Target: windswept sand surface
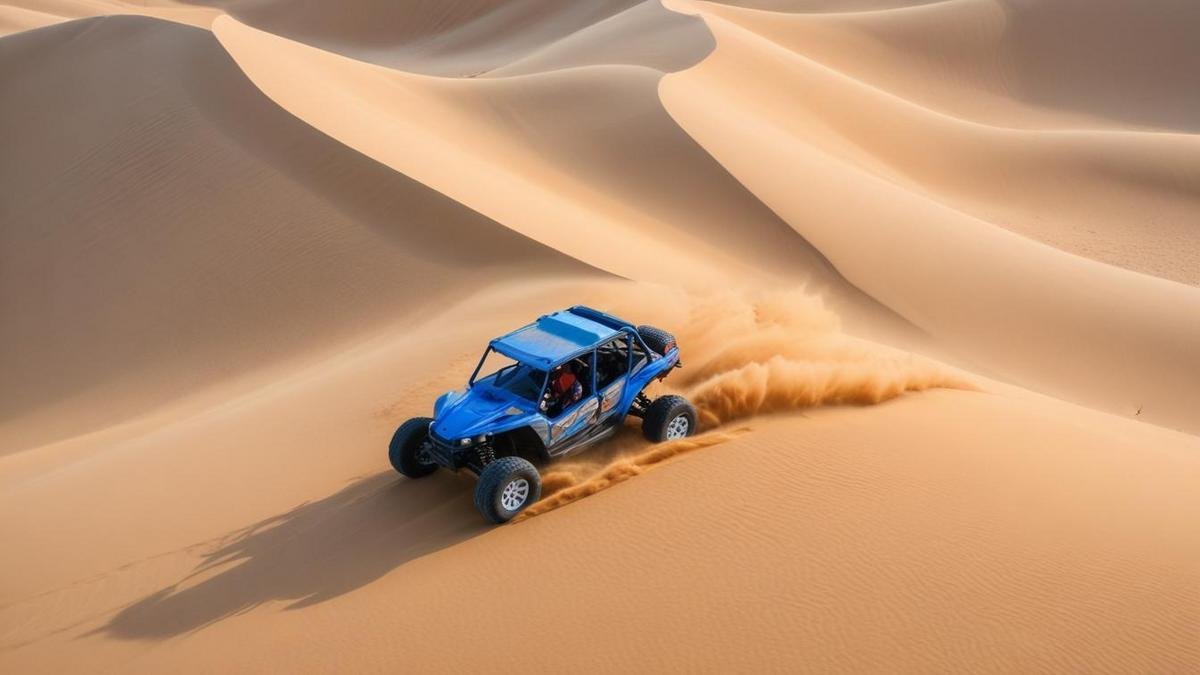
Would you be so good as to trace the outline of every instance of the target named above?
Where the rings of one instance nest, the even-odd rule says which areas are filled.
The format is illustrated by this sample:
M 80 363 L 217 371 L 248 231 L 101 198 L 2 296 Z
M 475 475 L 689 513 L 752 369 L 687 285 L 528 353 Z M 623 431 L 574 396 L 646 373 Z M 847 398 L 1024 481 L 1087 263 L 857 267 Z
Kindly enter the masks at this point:
M 1184 0 L 946 0 L 597 1 L 9 0 L 0 5 L 0 588 L 0 672 L 427 672 L 506 667 L 547 671 L 1200 672 L 1200 127 L 1198 5 Z M 681 443 L 648 446 L 632 424 L 603 448 L 544 470 L 547 497 L 512 525 L 487 529 L 472 507 L 472 479 L 443 473 L 411 482 L 389 470 L 384 451 L 393 428 L 466 379 L 487 339 L 553 309 L 582 302 L 676 332 L 686 365 L 660 386 L 695 400 L 706 432 Z

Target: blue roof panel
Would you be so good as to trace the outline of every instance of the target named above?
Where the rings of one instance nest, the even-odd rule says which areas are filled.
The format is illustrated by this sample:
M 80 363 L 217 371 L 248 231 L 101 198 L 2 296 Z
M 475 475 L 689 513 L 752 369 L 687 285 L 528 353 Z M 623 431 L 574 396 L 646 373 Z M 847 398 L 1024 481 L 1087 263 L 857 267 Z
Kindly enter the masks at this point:
M 584 350 L 592 348 L 619 335 L 620 331 L 567 310 L 542 316 L 535 322 L 492 341 L 492 345 L 499 351 L 519 361 L 546 369 Z

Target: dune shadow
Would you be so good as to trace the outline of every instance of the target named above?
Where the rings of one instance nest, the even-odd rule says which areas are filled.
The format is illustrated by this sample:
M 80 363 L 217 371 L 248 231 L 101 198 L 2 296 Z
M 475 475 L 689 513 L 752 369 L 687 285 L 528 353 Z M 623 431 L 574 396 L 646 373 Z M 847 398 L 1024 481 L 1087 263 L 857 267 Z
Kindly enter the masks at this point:
M 409 561 L 467 539 L 488 530 L 473 508 L 466 479 L 442 472 L 419 481 L 401 479 L 389 472 L 362 478 L 326 498 L 307 503 L 234 532 L 218 541 L 199 566 L 184 578 L 122 609 L 107 624 L 93 632 L 124 639 L 145 640 L 162 639 L 194 631 L 267 602 L 287 602 L 286 611 L 311 606 L 362 587 Z

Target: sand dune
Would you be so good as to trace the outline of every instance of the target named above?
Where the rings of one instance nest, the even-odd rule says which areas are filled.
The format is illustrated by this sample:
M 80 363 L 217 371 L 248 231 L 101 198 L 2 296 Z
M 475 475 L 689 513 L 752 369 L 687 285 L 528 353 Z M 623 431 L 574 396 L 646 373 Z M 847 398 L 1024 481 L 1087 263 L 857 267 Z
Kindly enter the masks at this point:
M 672 120 L 657 97 L 661 73 L 649 66 L 610 65 L 560 69 L 524 76 L 469 80 L 421 76 L 354 61 L 258 31 L 223 17 L 214 26 L 215 33 L 243 69 L 272 99 L 316 128 L 526 236 L 605 271 L 628 279 L 706 287 L 754 285 L 764 278 L 804 283 L 820 292 L 860 330 L 881 332 L 910 342 L 921 340 L 909 323 L 848 283 L 824 258 L 739 183 Z M 706 42 L 689 46 L 700 59 L 710 45 Z
M 446 285 L 472 285 L 521 276 L 585 273 L 590 269 L 527 239 L 325 137 L 278 108 L 252 86 L 207 31 L 142 18 L 120 17 L 65 24 L 15 36 L 0 43 L 1 95 L 26 105 L 4 108 L 2 126 L 22 133 L 6 139 L 6 160 L 0 172 L 0 219 L 7 223 L 0 249 L 0 305 L 7 316 L 22 317 L 2 334 L 5 386 L 0 407 L 5 424 L 0 444 L 9 451 L 118 421 L 172 396 L 310 350 L 357 337 L 399 315 L 429 311 Z M 75 132 L 62 138 L 64 123 Z
M 0 36 L 46 26 L 63 21 L 65 17 L 45 12 L 4 5 L 0 7 Z
M 663 99 L 673 116 L 736 176 L 820 250 L 847 279 L 906 318 L 972 358 L 1024 383 L 1113 411 L 1129 412 L 1141 407 L 1161 423 L 1194 431 L 1200 394 L 1195 385 L 1200 355 L 1190 346 L 1200 342 L 1200 289 L 1095 263 L 1022 239 L 955 209 L 926 192 L 939 189 L 936 181 L 920 192 L 900 186 L 883 171 L 856 161 L 835 128 L 792 114 L 807 86 L 804 62 L 794 54 L 717 17 L 708 17 L 719 48 L 699 66 L 667 77 L 662 84 Z M 876 110 L 832 101 L 835 111 Z M 781 90 L 775 83 L 800 76 L 794 88 Z M 903 155 L 919 165 L 923 160 L 915 147 Z M 887 127 L 866 120 L 863 134 Z M 1192 201 L 1185 196 L 1177 206 L 1185 213 Z M 735 77 L 744 71 L 762 74 L 759 78 Z M 840 77 L 823 71 L 815 74 L 824 79 Z M 1022 349 L 1011 349 L 1013 340 L 1021 340 Z
M 633 279 L 698 283 L 725 268 L 733 276 L 773 273 L 798 278 L 797 260 L 817 269 L 824 262 L 672 122 L 656 98 L 659 72 L 640 67 L 604 66 L 514 78 L 469 81 L 411 75 L 345 59 L 255 30 L 226 18 L 213 26 L 219 39 L 260 88 L 289 111 L 339 140 L 538 241 L 618 275 Z
M 43 21 L 39 26 L 73 19 L 107 15 L 136 14 L 207 28 L 221 12 L 215 8 L 199 6 L 184 0 L 6 0 L 5 7 L 20 11 L 40 13 L 47 19 L 56 17 L 56 21 Z
M 540 647 L 541 663 L 641 668 L 679 664 L 764 668 L 802 662 L 821 669 L 936 669 L 1024 670 L 1052 664 L 1060 668 L 1183 670 L 1198 657 L 1187 636 L 1197 602 L 1194 539 L 1187 535 L 1196 512 L 1196 439 L 1039 399 L 970 393 L 927 394 L 868 409 L 828 409 L 797 419 L 756 420 L 753 431 L 514 527 L 486 531 L 463 498 L 464 483 L 448 475 L 407 483 L 378 472 L 377 440 L 389 421 L 363 414 L 402 391 L 374 374 L 382 370 L 408 379 L 433 372 L 408 358 L 407 350 L 429 334 L 400 327 L 385 347 L 322 366 L 268 393 L 190 421 L 207 436 L 190 439 L 186 429 L 165 429 L 122 447 L 124 458 L 43 477 L 3 503 L 34 506 L 18 534 L 7 520 L 3 535 L 29 542 L 24 564 L 10 558 L 4 577 L 26 579 L 26 589 L 0 613 L 8 627 L 3 660 L 23 670 L 60 670 L 82 657 L 128 670 L 243 668 L 278 670 L 403 668 L 416 662 L 447 669 L 490 663 L 486 650 L 551 629 L 561 638 Z M 88 489 L 98 468 L 114 479 L 133 466 L 144 476 L 126 500 L 100 499 Z M 254 432 L 262 420 L 317 404 L 326 414 L 282 430 Z M 181 452 L 222 462 L 181 476 L 171 456 Z M 125 537 L 96 526 L 132 518 L 156 536 Z M 523 607 L 522 622 L 492 624 L 490 607 Z M 465 653 L 457 636 L 482 622 L 492 627 Z M 37 536 L 68 513 L 76 514 L 68 531 Z M 447 348 L 425 349 L 435 359 L 467 344 L 458 340 Z M 408 649 L 393 649 L 396 634 L 413 636 Z M 917 640 L 933 640 L 934 649 L 911 649 Z M 763 648 L 747 655 L 743 646 L 752 639 Z M 279 473 L 284 460 L 301 471 Z
M 163 0 L 6 0 L 0 17 L 0 503 L 0 670 L 7 672 L 458 672 L 512 662 L 539 671 L 1191 672 L 1200 667 L 1200 426 L 1200 193 L 1195 2 L 973 0 L 469 1 Z M 668 328 L 679 337 L 685 366 L 652 392 L 683 392 L 698 404 L 706 433 L 678 444 L 648 445 L 633 422 L 606 445 L 543 470 L 547 497 L 511 526 L 487 529 L 471 507 L 472 479 L 443 472 L 418 482 L 397 478 L 382 454 L 394 427 L 467 378 L 486 340 L 543 312 L 579 302 Z
M 705 12 L 727 19 L 834 69 L 919 104 L 957 116 L 1001 126 L 1041 128 L 1139 128 L 1195 132 L 1199 98 L 1187 80 L 1198 64 L 1200 52 L 1188 33 L 1200 18 L 1196 4 L 1184 1 L 1157 2 L 1153 12 L 1119 0 L 997 3 L 986 0 L 952 0 L 926 3 L 904 2 L 754 3 L 700 2 Z M 1069 30 L 1072 40 L 1060 39 Z
M 276 379 L 272 387 L 156 428 L 77 440 L 8 458 L 0 509 L 26 514 L 2 524 L 5 540 L 22 540 L 25 554 L 4 559 L 3 579 L 22 579 L 21 590 L 5 586 L 3 659 L 21 670 L 58 670 L 86 654 L 93 664 L 152 671 L 176 667 L 305 670 L 329 665 L 375 669 L 412 664 L 481 665 L 485 650 L 452 658 L 457 634 L 475 624 L 467 607 L 523 606 L 524 621 L 476 640 L 483 648 L 556 626 L 564 638 L 540 651 L 547 664 L 574 662 L 643 668 L 701 653 L 707 662 L 734 663 L 751 633 L 767 636 L 750 664 L 760 668 L 801 661 L 856 670 L 904 655 L 904 668 L 1024 669 L 1040 664 L 1177 669 L 1197 657 L 1186 641 L 1189 612 L 1196 607 L 1193 539 L 1184 535 L 1196 513 L 1196 438 L 988 385 L 993 393 L 924 394 L 875 408 L 823 409 L 803 418 L 753 419 L 750 431 L 691 453 L 684 459 L 516 527 L 486 531 L 462 495 L 469 483 L 447 475 L 420 482 L 399 481 L 378 472 L 378 442 L 397 410 L 413 409 L 461 376 L 478 340 L 537 307 L 580 297 L 597 304 L 628 302 L 629 286 L 590 290 L 542 286 L 540 293 L 518 288 L 482 296 L 418 326 L 399 321 L 366 345 Z M 120 499 L 89 487 L 133 473 L 139 476 Z M 410 650 L 387 649 L 397 632 L 421 638 Z M 896 647 L 920 636 L 937 641 L 935 652 Z M 793 640 L 784 622 L 808 621 L 807 640 Z M 647 624 L 672 637 L 670 649 L 644 636 Z M 819 314 L 804 313 L 815 331 L 828 330 Z M 110 529 L 113 522 L 137 522 L 137 530 Z M 1086 631 L 1068 619 L 1087 615 Z M 23 457 L 25 476 L 11 482 Z M 759 607 L 748 617 L 736 607 Z
M 1200 146 L 1190 134 L 1137 133 L 1089 127 L 1087 120 L 1057 131 L 1040 127 L 1054 123 L 1038 120 L 1039 129 L 1010 129 L 1007 125 L 1026 116 L 983 96 L 972 85 L 985 80 L 976 70 L 935 76 L 902 44 L 906 58 L 879 58 L 892 67 L 919 68 L 925 86 L 941 93 L 956 93 L 990 111 L 984 118 L 999 127 L 975 123 L 913 104 L 913 85 L 896 88 L 909 99 L 884 91 L 902 78 L 857 53 L 828 59 L 833 65 L 848 61 L 877 74 L 862 81 L 823 64 L 821 48 L 813 49 L 808 30 L 813 15 L 750 13 L 700 5 L 710 15 L 751 31 L 752 39 L 740 42 L 759 64 L 782 59 L 774 72 L 792 78 L 785 103 L 788 117 L 775 119 L 819 149 L 970 214 L 1079 255 L 1193 285 L 1200 284 L 1200 261 L 1193 247 L 1178 247 L 1175 242 L 1197 236 L 1194 215 L 1200 206 L 1200 175 L 1196 170 Z M 1005 32 L 1004 12 L 996 5 L 958 2 L 924 6 L 915 11 L 834 15 L 860 24 L 864 16 L 889 19 L 871 33 L 903 33 L 891 21 L 911 21 L 914 16 L 934 24 L 907 38 L 926 47 L 938 44 L 933 34 L 954 36 L 979 52 L 978 60 L 994 65 L 996 86 L 1021 78 L 1000 67 L 998 58 L 1008 53 L 994 44 L 946 29 L 945 25 L 973 24 L 958 14 L 966 10 L 997 35 Z M 958 53 L 941 51 L 927 59 L 944 64 L 965 62 Z M 1185 102 L 1171 102 L 1154 108 L 1188 110 Z M 1181 83 L 1166 83 L 1170 91 L 1191 91 Z M 1085 102 L 1097 100 L 1086 90 L 1076 97 Z M 822 100 L 820 107 L 805 108 L 804 100 Z M 1020 34 L 1004 43 L 1023 45 Z M 859 42 L 837 39 L 844 48 Z

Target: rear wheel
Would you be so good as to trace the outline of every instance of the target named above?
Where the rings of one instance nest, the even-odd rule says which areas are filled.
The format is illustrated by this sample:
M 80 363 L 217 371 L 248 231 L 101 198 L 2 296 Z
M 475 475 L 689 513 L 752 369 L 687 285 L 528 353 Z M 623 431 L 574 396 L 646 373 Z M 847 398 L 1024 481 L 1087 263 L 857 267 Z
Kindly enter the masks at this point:
M 643 419 L 642 427 L 644 436 L 652 442 L 658 442 L 681 439 L 694 434 L 696 430 L 696 410 L 684 397 L 676 395 L 665 395 L 654 400 L 647 409 Z
M 528 506 L 540 499 L 541 491 L 540 477 L 536 467 L 525 459 L 518 457 L 502 457 L 488 464 L 479 477 L 475 492 L 475 504 L 480 513 L 488 522 L 496 524 L 507 522 Z
M 637 326 L 637 332 L 647 347 L 656 353 L 664 356 L 668 351 L 676 346 L 675 337 L 668 332 L 653 326 L 645 325 Z
M 427 441 L 432 418 L 418 417 L 406 421 L 395 432 L 389 446 L 389 458 L 394 469 L 401 474 L 410 478 L 418 478 L 426 476 L 434 472 L 437 468 L 436 464 L 423 462 L 420 456 L 421 445 Z

